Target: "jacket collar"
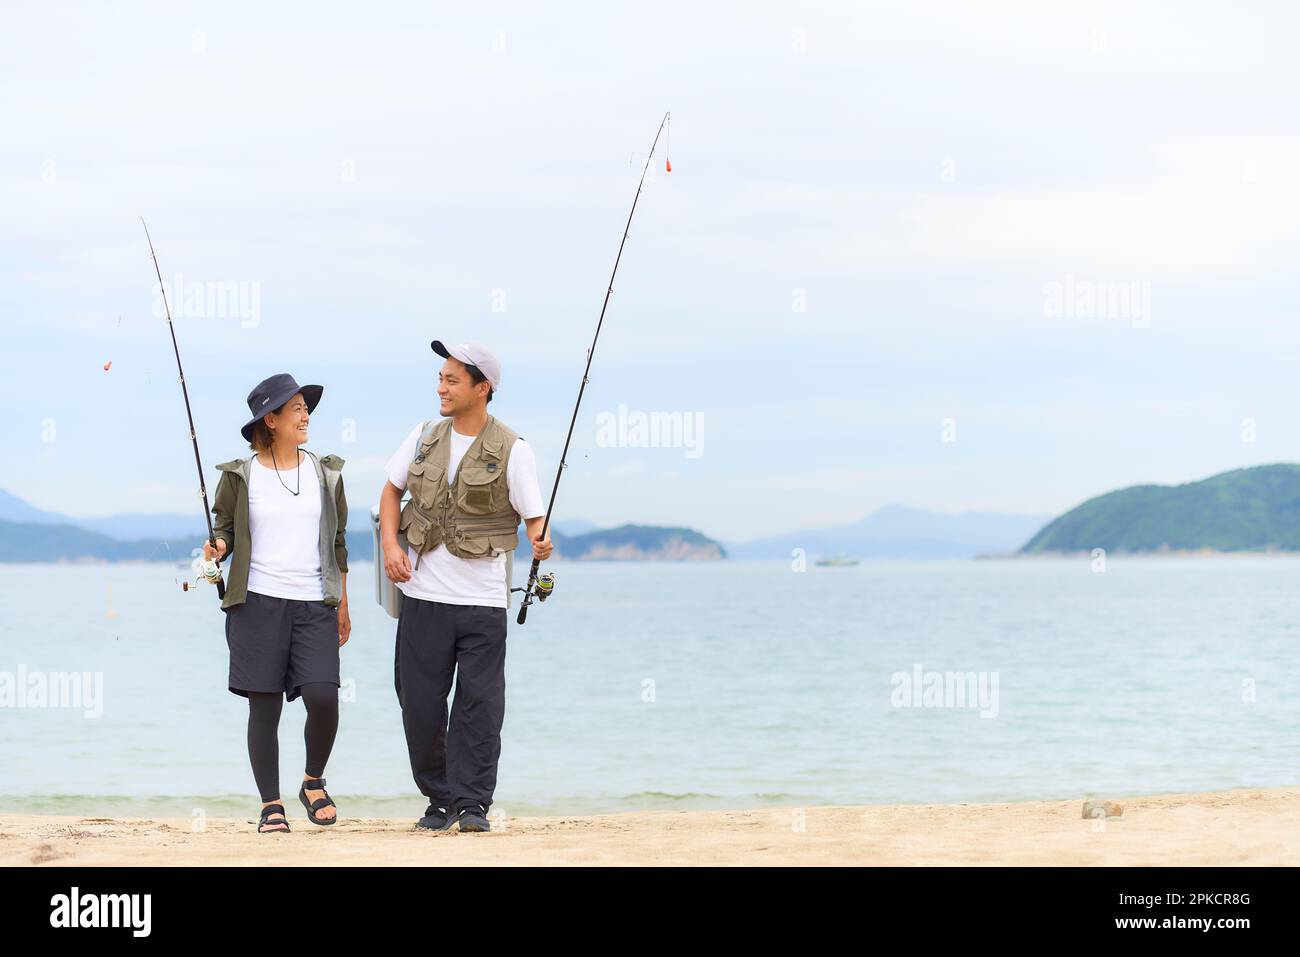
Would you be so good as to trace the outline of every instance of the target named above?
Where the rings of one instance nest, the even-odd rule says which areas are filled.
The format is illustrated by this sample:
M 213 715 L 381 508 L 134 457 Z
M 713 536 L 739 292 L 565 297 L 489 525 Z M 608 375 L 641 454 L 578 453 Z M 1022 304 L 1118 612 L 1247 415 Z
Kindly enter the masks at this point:
M 313 459 L 319 479 L 323 481 L 325 471 L 340 473 L 345 460 L 333 454 L 320 457 L 308 450 L 304 450 L 308 456 Z M 238 474 L 248 483 L 251 466 L 252 456 L 236 459 L 221 463 L 215 467 L 219 470 Z

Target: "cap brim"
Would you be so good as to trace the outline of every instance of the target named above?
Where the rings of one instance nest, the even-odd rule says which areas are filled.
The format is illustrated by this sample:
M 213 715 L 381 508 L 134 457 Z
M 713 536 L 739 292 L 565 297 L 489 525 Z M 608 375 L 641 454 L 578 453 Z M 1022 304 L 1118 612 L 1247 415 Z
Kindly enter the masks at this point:
M 434 352 L 445 358 L 450 358 L 452 357 L 446 346 L 440 340 L 433 340 L 431 343 L 431 347 Z

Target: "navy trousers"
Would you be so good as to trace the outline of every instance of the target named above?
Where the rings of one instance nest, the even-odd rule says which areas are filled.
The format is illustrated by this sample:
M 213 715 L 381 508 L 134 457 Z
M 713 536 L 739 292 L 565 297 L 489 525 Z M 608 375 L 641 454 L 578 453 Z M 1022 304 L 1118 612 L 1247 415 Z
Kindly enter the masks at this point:
M 459 605 L 403 597 L 398 621 L 395 657 L 395 680 L 414 781 L 432 805 L 454 809 L 479 804 L 486 810 L 491 805 L 496 784 L 505 706 L 506 609 L 477 605 Z M 449 714 L 447 698 L 455 678 L 455 694 Z

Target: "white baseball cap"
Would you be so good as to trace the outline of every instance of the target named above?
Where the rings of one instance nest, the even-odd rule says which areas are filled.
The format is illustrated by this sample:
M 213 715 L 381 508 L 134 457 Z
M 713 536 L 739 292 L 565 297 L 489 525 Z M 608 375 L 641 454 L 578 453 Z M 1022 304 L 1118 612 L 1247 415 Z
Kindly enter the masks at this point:
M 499 391 L 501 376 L 500 362 L 493 352 L 485 346 L 474 342 L 462 343 L 449 347 L 439 340 L 434 340 L 431 344 L 432 350 L 445 358 L 454 358 L 467 365 L 475 366 L 486 378 L 494 391 Z

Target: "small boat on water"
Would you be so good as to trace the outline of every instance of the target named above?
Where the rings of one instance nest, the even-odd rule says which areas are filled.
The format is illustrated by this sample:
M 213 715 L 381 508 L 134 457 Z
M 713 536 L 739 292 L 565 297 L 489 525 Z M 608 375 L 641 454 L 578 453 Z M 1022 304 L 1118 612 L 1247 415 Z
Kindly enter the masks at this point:
M 859 564 L 860 560 L 841 555 L 817 559 L 815 563 L 818 567 L 834 567 L 855 566 Z

